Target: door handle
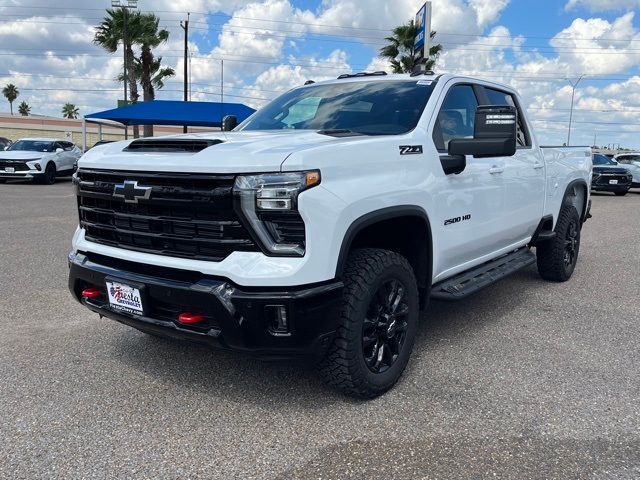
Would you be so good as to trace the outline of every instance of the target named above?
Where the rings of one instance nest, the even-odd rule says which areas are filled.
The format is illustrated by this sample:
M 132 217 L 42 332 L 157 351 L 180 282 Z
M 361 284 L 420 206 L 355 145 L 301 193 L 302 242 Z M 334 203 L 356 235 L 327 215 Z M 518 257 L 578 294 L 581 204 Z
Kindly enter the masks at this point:
M 536 169 L 540 169 L 544 168 L 544 164 L 542 163 L 536 162 L 533 164 L 533 168 Z
M 500 174 L 504 172 L 504 167 L 501 167 L 495 166 L 491 168 L 490 167 L 489 172 L 491 174 Z

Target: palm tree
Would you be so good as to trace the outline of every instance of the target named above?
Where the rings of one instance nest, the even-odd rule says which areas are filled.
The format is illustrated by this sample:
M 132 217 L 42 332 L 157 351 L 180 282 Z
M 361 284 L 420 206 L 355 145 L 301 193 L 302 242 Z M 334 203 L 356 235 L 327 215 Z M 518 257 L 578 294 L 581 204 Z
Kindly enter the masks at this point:
M 10 104 L 10 110 L 12 116 L 13 114 L 13 103 L 19 95 L 19 91 L 14 84 L 8 84 L 3 88 L 2 93 L 6 97 Z
M 73 104 L 69 103 L 67 103 L 63 106 L 62 111 L 63 117 L 69 119 L 77 119 L 79 113 L 79 109 Z
M 167 30 L 158 28 L 160 19 L 154 14 L 143 14 L 141 17 L 141 33 L 139 37 L 139 42 L 141 46 L 141 55 L 139 60 L 141 68 L 140 77 L 144 101 L 151 101 L 155 99 L 155 87 L 161 88 L 163 84 L 163 78 L 171 76 L 176 73 L 171 69 L 160 69 L 160 63 L 155 61 L 152 49 L 167 41 L 169 37 L 169 33 Z M 153 125 L 144 125 L 144 137 L 153 136 Z
M 397 27 L 393 29 L 393 35 L 384 39 L 390 43 L 380 49 L 380 56 L 389 60 L 392 66 L 394 73 L 411 73 L 416 65 L 414 45 L 417 32 L 417 28 L 413 20 L 405 24 Z M 442 50 L 441 44 L 435 44 L 430 47 L 429 54 L 426 64 L 426 70 L 432 70 L 435 65 L 437 58 Z M 435 38 L 436 32 L 434 30 L 429 34 L 431 39 Z
M 124 24 L 126 19 L 127 25 L 126 34 L 126 45 L 124 46 L 126 53 L 126 61 L 129 68 L 133 68 L 135 57 L 133 49 L 133 44 L 140 43 L 139 39 L 141 32 L 141 14 L 138 12 L 130 12 L 126 9 L 107 9 L 107 14 L 103 20 L 96 28 L 93 43 L 105 49 L 110 53 L 117 53 L 118 45 L 123 42 L 124 34 Z M 132 103 L 137 103 L 139 98 L 137 81 L 134 75 L 128 75 L 129 99 Z M 139 130 L 138 126 L 134 126 L 134 137 L 139 137 Z M 119 75 L 119 81 L 124 81 L 124 75 Z
M 18 109 L 19 113 L 23 116 L 27 116 L 31 113 L 31 108 L 26 101 L 23 101 L 19 104 Z

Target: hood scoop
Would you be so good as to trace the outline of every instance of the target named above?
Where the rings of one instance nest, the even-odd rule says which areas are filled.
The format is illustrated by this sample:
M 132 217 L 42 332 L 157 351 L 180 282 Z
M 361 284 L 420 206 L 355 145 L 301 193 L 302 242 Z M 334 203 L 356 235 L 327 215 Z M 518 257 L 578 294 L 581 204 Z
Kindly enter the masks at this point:
M 136 152 L 143 153 L 147 152 L 164 153 L 197 153 L 211 146 L 223 143 L 223 140 L 216 139 L 212 140 L 202 139 L 204 140 L 182 139 L 166 139 L 157 138 L 153 139 L 144 139 L 136 140 L 129 144 L 123 151 L 126 152 Z

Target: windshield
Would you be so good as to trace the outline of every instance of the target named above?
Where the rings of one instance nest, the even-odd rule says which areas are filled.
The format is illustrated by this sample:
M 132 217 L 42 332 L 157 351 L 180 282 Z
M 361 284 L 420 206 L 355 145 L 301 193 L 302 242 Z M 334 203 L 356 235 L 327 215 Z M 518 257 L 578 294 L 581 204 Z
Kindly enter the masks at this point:
M 277 98 L 240 125 L 236 130 L 307 130 L 326 131 L 333 130 L 346 131 L 364 135 L 394 135 L 406 133 L 415 128 L 436 83 L 423 80 L 406 81 L 348 82 L 313 86 L 295 89 Z
M 53 152 L 54 143 L 46 141 L 24 140 L 19 140 L 8 148 L 9 151 L 26 151 L 49 152 Z
M 616 162 L 607 157 L 608 156 L 603 155 L 595 154 L 597 155 L 593 155 L 593 165 L 616 165 Z

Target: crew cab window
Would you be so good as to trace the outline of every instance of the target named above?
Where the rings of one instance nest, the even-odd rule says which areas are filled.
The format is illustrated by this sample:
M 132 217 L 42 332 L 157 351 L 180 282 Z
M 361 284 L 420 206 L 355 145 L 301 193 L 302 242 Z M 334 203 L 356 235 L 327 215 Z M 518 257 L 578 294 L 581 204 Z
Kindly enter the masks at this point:
M 517 140 L 518 146 L 525 147 L 531 146 L 531 143 L 525 127 L 523 115 L 520 108 L 512 94 L 505 92 L 485 87 L 485 92 L 488 97 L 490 105 L 505 106 L 511 106 L 516 108 L 518 113 Z
M 464 138 L 473 138 L 474 130 L 475 117 L 478 105 L 478 101 L 472 86 L 468 85 L 456 85 L 449 91 L 439 112 L 433 134 L 433 139 L 438 150 L 446 151 L 450 140 Z

